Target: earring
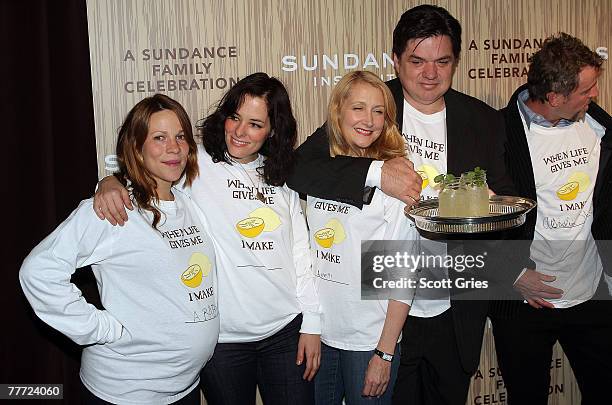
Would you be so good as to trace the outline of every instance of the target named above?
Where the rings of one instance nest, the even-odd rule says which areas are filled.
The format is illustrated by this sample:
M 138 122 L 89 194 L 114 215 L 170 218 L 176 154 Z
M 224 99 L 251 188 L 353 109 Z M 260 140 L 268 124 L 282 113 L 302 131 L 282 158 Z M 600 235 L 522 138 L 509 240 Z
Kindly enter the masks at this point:
M 272 138 L 274 136 L 274 132 L 273 128 L 270 132 L 269 136 L 268 137 L 268 138 Z

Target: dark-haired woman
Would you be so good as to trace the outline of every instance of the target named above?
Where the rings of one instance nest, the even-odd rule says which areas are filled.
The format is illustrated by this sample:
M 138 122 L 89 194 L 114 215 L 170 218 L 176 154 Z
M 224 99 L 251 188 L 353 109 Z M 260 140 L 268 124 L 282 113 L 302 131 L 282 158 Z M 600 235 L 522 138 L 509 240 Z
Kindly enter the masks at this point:
M 204 212 L 211 226 L 219 268 L 221 332 L 214 356 L 202 373 L 203 388 L 209 404 L 254 404 L 257 385 L 266 404 L 312 404 L 314 400 L 312 379 L 319 367 L 320 345 L 320 319 L 318 298 L 312 273 L 307 230 L 299 203 L 299 197 L 284 184 L 293 166 L 293 150 L 296 140 L 296 124 L 286 89 L 281 82 L 263 73 L 256 73 L 242 79 L 225 94 L 214 112 L 202 122 L 203 146 L 199 151 L 200 176 L 193 181 L 192 192 L 194 199 Z M 124 206 L 115 180 L 101 182 L 96 200 L 105 206 L 103 215 L 121 221 L 121 213 L 110 211 L 116 206 Z
M 84 200 L 75 211 L 31 252 L 22 265 L 20 279 L 25 295 L 40 318 L 79 344 L 88 346 L 83 349 L 80 376 L 82 381 L 83 404 L 199 404 L 199 371 L 212 355 L 219 332 L 214 249 L 197 207 L 182 189 L 174 186 L 181 179 L 188 186 L 198 174 L 197 150 L 188 116 L 180 104 L 164 95 L 156 95 L 140 101 L 130 112 L 121 127 L 117 143 L 117 154 L 120 165 L 120 178 L 129 181 L 129 197 L 137 209 L 129 213 L 129 224 L 118 229 L 95 217 L 93 199 Z M 92 265 L 104 310 L 99 310 L 85 300 L 70 278 L 77 268 Z

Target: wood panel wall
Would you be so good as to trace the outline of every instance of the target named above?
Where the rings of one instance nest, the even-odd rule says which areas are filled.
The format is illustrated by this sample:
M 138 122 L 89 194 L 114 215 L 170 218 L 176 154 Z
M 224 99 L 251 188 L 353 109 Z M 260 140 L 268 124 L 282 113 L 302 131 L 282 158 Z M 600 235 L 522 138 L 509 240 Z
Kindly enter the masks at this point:
M 255 71 L 264 71 L 281 79 L 288 88 L 299 127 L 300 141 L 304 139 L 325 120 L 326 105 L 334 81 L 355 67 L 371 69 L 385 80 L 395 76 L 390 60 L 392 30 L 403 11 L 422 2 L 413 1 L 329 0 L 157 0 L 105 1 L 87 0 L 99 170 L 100 177 L 107 175 L 116 167 L 113 156 L 117 129 L 128 110 L 139 100 L 156 92 L 164 92 L 184 104 L 194 122 L 203 117 L 233 82 Z M 612 3 L 608 0 L 448 0 L 433 2 L 446 8 L 463 24 L 463 51 L 452 87 L 484 100 L 495 108 L 503 107 L 516 87 L 526 81 L 527 60 L 546 36 L 561 31 L 580 37 L 591 49 L 607 48 L 611 42 Z M 473 381 L 468 404 L 503 404 L 504 388 L 495 372 L 496 364 L 492 338 L 488 329 L 484 341 L 480 371 Z M 566 359 L 557 347 L 554 357 L 552 392 L 549 404 L 574 404 L 579 402 L 579 394 Z M 606 70 L 600 80 L 600 104 L 609 111 L 612 107 L 609 74 Z

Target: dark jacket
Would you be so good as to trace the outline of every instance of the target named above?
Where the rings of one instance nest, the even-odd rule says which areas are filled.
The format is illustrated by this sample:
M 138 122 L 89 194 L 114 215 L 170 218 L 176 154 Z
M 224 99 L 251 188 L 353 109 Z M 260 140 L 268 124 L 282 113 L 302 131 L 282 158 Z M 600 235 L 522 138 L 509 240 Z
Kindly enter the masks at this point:
M 459 174 L 474 169 L 477 165 L 486 170 L 489 187 L 499 195 L 513 195 L 514 189 L 511 182 L 504 169 L 503 146 L 505 139 L 503 121 L 499 113 L 482 101 L 449 88 L 445 95 L 447 132 L 447 166 L 450 173 Z M 287 182 L 290 187 L 300 193 L 342 202 L 361 208 L 363 204 L 363 193 L 368 170 L 373 159 L 338 156 L 334 158 L 329 157 L 329 147 L 325 125 L 314 132 L 297 150 L 297 163 L 293 174 Z M 393 95 L 397 109 L 396 121 L 401 131 L 403 116 L 403 94 L 400 81 L 396 78 L 386 83 Z
M 459 174 L 471 170 L 477 165 L 486 170 L 489 187 L 498 194 L 515 195 L 514 187 L 504 168 L 504 150 L 505 136 L 503 119 L 500 113 L 480 100 L 456 91 L 450 88 L 444 96 L 446 109 L 447 145 L 447 166 L 450 173 Z M 347 157 L 330 157 L 327 136 L 323 125 L 297 149 L 297 163 L 295 171 L 288 181 L 289 186 L 300 193 L 351 204 L 361 208 L 363 203 L 365 180 L 372 159 Z M 488 301 L 452 301 L 451 305 L 457 343 L 463 366 L 466 372 L 473 373 L 479 364 L 480 350 L 488 306 Z M 390 89 L 396 102 L 398 127 L 402 128 L 404 99 L 401 84 L 398 78 L 386 83 Z
M 610 254 L 610 249 L 603 249 L 608 240 L 612 239 L 612 166 L 610 157 L 612 153 L 612 136 L 611 131 L 612 117 L 595 103 L 591 102 L 587 111 L 590 116 L 606 129 L 605 134 L 601 141 L 601 149 L 598 173 L 593 198 L 593 222 L 591 230 L 595 240 L 600 241 L 602 247 L 598 249 L 606 272 L 611 275 L 612 264 Z M 505 120 L 507 136 L 506 153 L 506 165 L 508 169 L 508 173 L 512 179 L 519 194 L 535 200 L 537 198 L 532 164 L 525 132 L 517 104 L 518 94 L 527 88 L 525 84 L 516 90 L 506 107 L 501 110 Z M 534 209 L 528 217 L 525 225 L 522 229 L 524 239 L 533 240 L 537 214 Z

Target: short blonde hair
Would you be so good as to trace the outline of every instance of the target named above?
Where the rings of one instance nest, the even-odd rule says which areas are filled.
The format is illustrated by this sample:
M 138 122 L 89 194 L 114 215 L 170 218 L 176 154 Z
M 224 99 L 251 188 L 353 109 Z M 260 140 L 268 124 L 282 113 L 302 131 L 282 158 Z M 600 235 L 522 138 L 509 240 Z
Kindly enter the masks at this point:
M 407 154 L 404 141 L 396 125 L 396 106 L 392 94 L 384 82 L 371 72 L 361 70 L 351 72 L 345 75 L 333 89 L 328 108 L 327 130 L 330 148 L 330 153 L 332 157 L 340 155 L 372 158 L 378 160 L 387 160 Z M 384 99 L 384 125 L 380 136 L 366 149 L 358 149 L 351 146 L 342 135 L 341 126 L 341 108 L 348 97 L 353 86 L 358 83 L 366 83 L 381 91 Z

